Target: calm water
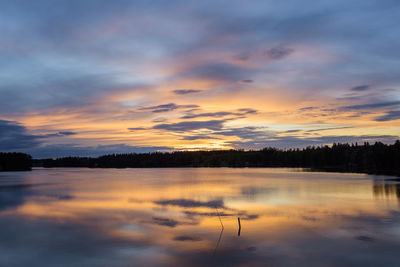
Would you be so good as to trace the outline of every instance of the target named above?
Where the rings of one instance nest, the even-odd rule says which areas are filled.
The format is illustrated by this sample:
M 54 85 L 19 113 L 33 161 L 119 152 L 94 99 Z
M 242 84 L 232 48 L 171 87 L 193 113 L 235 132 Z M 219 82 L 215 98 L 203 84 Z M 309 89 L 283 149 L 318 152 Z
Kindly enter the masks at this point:
M 301 172 L 293 169 L 256 169 L 202 168 L 196 169 L 36 169 L 31 172 L 0 173 L 0 266 L 195 266 L 200 265 L 221 266 L 400 266 L 400 184 L 388 177 L 351 174 Z M 238 216 L 241 222 L 241 230 L 238 236 Z

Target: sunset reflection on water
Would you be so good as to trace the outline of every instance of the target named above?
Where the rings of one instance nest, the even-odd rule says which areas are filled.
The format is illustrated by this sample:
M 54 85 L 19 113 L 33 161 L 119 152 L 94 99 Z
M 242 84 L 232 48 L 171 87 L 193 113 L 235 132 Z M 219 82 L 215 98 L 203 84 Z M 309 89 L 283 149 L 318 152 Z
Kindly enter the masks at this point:
M 200 265 L 301 266 L 395 266 L 400 258 L 397 251 L 400 247 L 400 187 L 397 181 L 389 177 L 354 174 L 303 172 L 298 169 L 278 169 L 183 168 L 179 169 L 36 169 L 31 172 L 0 173 L 0 264 L 7 266 L 24 266 L 33 264 L 40 266 L 140 266 L 178 265 L 195 266 Z M 238 237 L 238 217 L 241 222 L 241 233 Z

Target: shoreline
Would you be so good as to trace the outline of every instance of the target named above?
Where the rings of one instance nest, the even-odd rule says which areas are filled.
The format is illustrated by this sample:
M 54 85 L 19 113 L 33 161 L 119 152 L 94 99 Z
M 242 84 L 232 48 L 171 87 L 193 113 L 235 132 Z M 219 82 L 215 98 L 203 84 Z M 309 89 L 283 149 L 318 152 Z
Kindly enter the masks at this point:
M 189 168 L 187 169 L 195 168 L 193 169 L 205 168 L 209 168 L 216 169 L 220 168 L 239 169 L 245 169 L 243 168 L 252 169 L 301 169 L 300 173 L 301 172 L 312 172 L 335 173 L 362 174 L 369 175 L 378 175 L 395 177 L 394 180 L 400 180 L 400 173 L 393 171 L 367 171 L 347 170 L 339 169 L 334 167 L 318 168 L 309 167 L 287 166 L 170 166 L 148 167 L 99 167 L 77 166 L 58 166 L 50 167 L 34 166 L 29 170 L 14 170 L 0 171 L 0 173 L 15 172 L 29 172 L 40 169 L 59 169 L 63 168 L 70 169 L 126 169 L 182 169 Z

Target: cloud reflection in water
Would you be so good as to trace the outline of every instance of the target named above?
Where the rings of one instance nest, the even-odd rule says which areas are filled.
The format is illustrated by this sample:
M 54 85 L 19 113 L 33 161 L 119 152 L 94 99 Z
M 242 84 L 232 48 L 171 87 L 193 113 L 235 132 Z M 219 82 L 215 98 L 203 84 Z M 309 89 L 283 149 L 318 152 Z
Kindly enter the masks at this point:
M 35 186 L 21 186 L 9 184 L 11 180 L 0 173 L 0 248 L 1 264 L 8 266 L 24 266 L 32 264 L 43 266 L 65 265 L 88 266 L 111 266 L 142 265 L 151 266 L 252 265 L 296 266 L 306 264 L 310 266 L 394 266 L 398 260 L 400 214 L 397 181 L 371 180 L 369 176 L 352 174 L 294 172 L 283 169 L 223 169 L 151 169 L 101 170 L 79 169 L 36 170 L 32 172 L 15 174 L 15 179 Z M 241 218 L 241 234 L 237 237 L 238 225 L 237 217 Z M 225 227 L 221 232 L 220 217 Z

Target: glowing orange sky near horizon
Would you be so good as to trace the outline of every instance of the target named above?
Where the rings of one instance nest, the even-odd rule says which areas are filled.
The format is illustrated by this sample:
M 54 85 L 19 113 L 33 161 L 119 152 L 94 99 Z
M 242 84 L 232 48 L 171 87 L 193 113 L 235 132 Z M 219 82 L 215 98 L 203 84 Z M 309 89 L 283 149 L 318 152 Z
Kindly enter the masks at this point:
M 96 96 L 96 104 L 77 108 L 56 108 L 42 112 L 35 112 L 25 113 L 15 118 L 34 133 L 39 134 L 63 131 L 77 132 L 77 135 L 69 136 L 62 141 L 85 145 L 112 144 L 122 143 L 134 146 L 171 146 L 176 149 L 224 149 L 234 147 L 228 142 L 237 141 L 246 141 L 245 137 L 235 136 L 213 135 L 216 131 L 205 128 L 176 131 L 162 130 L 151 128 L 158 124 L 173 124 L 187 121 L 183 116 L 190 114 L 210 114 L 203 117 L 193 118 L 189 122 L 207 122 L 211 120 L 222 120 L 222 129 L 227 130 L 248 127 L 258 127 L 257 133 L 268 132 L 266 139 L 274 140 L 274 137 L 295 136 L 299 138 L 316 138 L 327 135 L 332 136 L 345 136 L 350 135 L 359 136 L 400 135 L 400 125 L 391 121 L 377 122 L 373 119 L 385 113 L 379 111 L 365 114 L 361 112 L 352 110 L 340 110 L 344 103 L 334 104 L 327 95 L 320 94 L 306 100 L 300 93 L 289 96 L 291 91 L 273 84 L 243 84 L 239 82 L 233 86 L 247 89 L 231 93 L 223 92 L 213 92 L 213 81 L 203 80 L 177 82 L 177 86 L 171 85 L 167 86 L 161 85 L 154 88 L 135 89 Z M 181 106 L 197 104 L 197 108 L 177 108 L 162 112 L 152 112 L 155 110 L 142 110 L 151 99 L 152 106 L 174 103 Z M 201 91 L 188 95 L 178 96 L 172 92 L 177 88 L 194 88 Z M 194 136 L 203 134 L 210 138 L 194 140 L 181 140 L 185 136 Z M 240 109 L 254 109 L 255 113 L 234 115 Z M 127 128 L 144 128 L 131 131 Z M 218 112 L 226 112 L 226 114 L 217 115 Z
M 96 154 L 127 152 L 186 150 L 201 149 L 259 149 L 265 147 L 289 148 L 331 144 L 335 142 L 382 142 L 391 143 L 400 138 L 400 107 L 398 46 L 393 37 L 398 25 L 395 9 L 382 5 L 372 7 L 364 3 L 337 9 L 335 4 L 315 3 L 305 10 L 299 2 L 292 6 L 264 1 L 247 6 L 233 0 L 229 9 L 217 8 L 195 2 L 179 3 L 172 1 L 169 6 L 109 3 L 103 7 L 79 4 L 68 6 L 51 6 L 45 14 L 39 5 L 15 6 L 12 2 L 3 6 L 9 15 L 4 21 L 5 28 L 0 28 L 3 37 L 0 52 L 5 57 L 0 86 L 0 128 L 8 140 L 0 144 L 0 150 L 29 152 L 38 157 L 68 155 L 93 155 L 89 150 L 97 149 Z M 371 32 L 377 35 L 371 42 Z

